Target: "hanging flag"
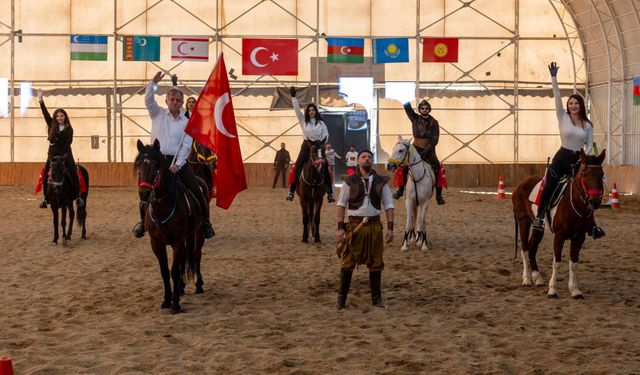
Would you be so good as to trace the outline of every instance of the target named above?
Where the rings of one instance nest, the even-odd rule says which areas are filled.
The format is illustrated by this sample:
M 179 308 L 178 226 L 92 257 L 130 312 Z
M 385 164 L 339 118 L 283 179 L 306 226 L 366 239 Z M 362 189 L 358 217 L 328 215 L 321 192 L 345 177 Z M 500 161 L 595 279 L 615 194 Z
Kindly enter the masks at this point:
M 193 36 L 182 36 L 180 37 L 172 37 L 172 50 L 171 57 L 172 61 L 208 61 L 209 45 L 209 37 Z
M 458 62 L 458 38 L 423 38 L 423 62 Z
M 634 105 L 640 105 L 640 77 L 634 77 L 633 82 L 633 99 Z
M 373 60 L 375 64 L 394 63 L 409 62 L 409 57 L 408 38 L 382 38 L 382 39 L 373 39 Z
M 160 61 L 160 36 L 123 36 L 123 61 Z
M 71 44 L 70 55 L 71 60 L 82 60 L 103 61 L 107 61 L 107 56 L 108 40 L 107 36 L 79 35 L 71 35 L 70 40 Z
M 185 130 L 192 138 L 217 154 L 217 167 L 216 178 L 223 183 L 217 185 L 216 205 L 224 209 L 229 208 L 236 194 L 246 189 L 247 185 L 239 142 L 227 72 L 222 53 L 199 96 L 193 109 Z
M 298 43 L 297 39 L 248 39 L 244 38 L 242 41 L 242 57 L 243 61 L 242 70 L 242 75 L 292 75 L 294 76 L 298 74 L 298 53 L 297 49 Z
M 327 62 L 332 63 L 364 63 L 364 39 L 360 38 L 327 38 L 328 47 L 327 52 Z

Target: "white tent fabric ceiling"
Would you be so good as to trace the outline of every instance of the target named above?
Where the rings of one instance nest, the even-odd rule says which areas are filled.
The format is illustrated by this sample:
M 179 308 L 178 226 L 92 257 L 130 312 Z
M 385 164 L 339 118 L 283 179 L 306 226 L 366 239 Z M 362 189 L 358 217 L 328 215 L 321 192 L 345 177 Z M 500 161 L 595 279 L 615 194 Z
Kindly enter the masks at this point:
M 316 82 L 315 57 L 326 58 L 326 36 L 365 37 L 365 56 L 371 56 L 372 37 L 409 37 L 410 62 L 384 65 L 385 81 L 418 81 L 443 129 L 438 155 L 448 163 L 488 163 L 541 162 L 554 152 L 559 142 L 546 64 L 555 59 L 561 67 L 559 80 L 565 90 L 575 90 L 589 96 L 591 88 L 606 87 L 607 95 L 595 95 L 600 101 L 613 97 L 614 113 L 592 115 L 599 143 L 614 149 L 612 163 L 640 163 L 624 136 L 637 138 L 640 125 L 623 120 L 638 110 L 628 107 L 628 87 L 633 76 L 640 75 L 638 1 L 570 0 L 461 1 L 457 0 L 267 0 L 263 1 L 137 0 L 94 1 L 84 0 L 0 0 L 0 77 L 8 79 L 12 113 L 0 119 L 0 161 L 37 161 L 46 158 L 46 137 L 36 100 L 24 114 L 20 113 L 20 84 L 27 81 L 44 90 L 49 108 L 64 107 L 69 113 L 75 130 L 74 155 L 84 161 L 132 161 L 137 138 L 148 139 L 150 124 L 139 89 L 159 69 L 177 73 L 187 96 L 195 95 L 210 73 L 217 53 L 224 52 L 227 68 L 234 68 L 237 79 L 232 82 L 242 150 L 247 162 L 272 162 L 275 151 L 271 144 L 287 143 L 295 151 L 301 137 L 293 111 L 269 110 L 275 88 L 293 84 L 304 87 L 334 88 L 337 82 Z M 259 77 L 242 75 L 241 38 L 297 38 L 299 51 L 298 76 Z M 410 128 L 398 101 L 384 98 L 383 83 L 376 85 L 377 107 L 371 117 L 376 120 L 379 161 L 389 152 L 398 134 L 410 135 Z M 156 63 L 122 61 L 122 35 L 161 35 L 161 60 Z M 458 63 L 420 63 L 422 50 L 416 38 L 430 36 L 459 37 L 460 58 Z M 208 63 L 170 61 L 171 35 L 202 35 L 210 38 Z M 70 61 L 70 34 L 108 35 L 108 61 Z M 320 94 L 320 104 L 336 103 L 335 95 Z M 99 149 L 92 148 L 91 136 L 100 137 Z M 601 102 L 592 106 L 602 111 Z

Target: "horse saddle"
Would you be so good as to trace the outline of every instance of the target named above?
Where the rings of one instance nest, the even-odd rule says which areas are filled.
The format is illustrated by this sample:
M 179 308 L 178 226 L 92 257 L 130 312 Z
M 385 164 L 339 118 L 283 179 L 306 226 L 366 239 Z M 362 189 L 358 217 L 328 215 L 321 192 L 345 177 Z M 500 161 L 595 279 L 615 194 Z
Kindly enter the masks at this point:
M 553 226 L 553 220 L 555 216 L 557 209 L 557 205 L 567 184 L 571 180 L 569 176 L 564 176 L 559 180 L 553 193 L 550 200 L 550 206 L 545 218 L 546 226 L 552 230 Z M 532 211 L 535 217 L 537 215 L 539 203 L 541 198 L 541 192 L 542 194 L 541 186 L 544 180 L 542 180 L 536 184 L 532 190 L 529 196 L 529 200 L 531 204 Z

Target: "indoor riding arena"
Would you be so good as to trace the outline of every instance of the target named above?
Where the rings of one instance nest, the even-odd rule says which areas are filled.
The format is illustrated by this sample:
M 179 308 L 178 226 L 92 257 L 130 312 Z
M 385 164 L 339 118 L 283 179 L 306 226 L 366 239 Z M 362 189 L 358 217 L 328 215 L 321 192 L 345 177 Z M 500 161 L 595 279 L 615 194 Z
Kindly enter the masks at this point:
M 640 265 L 635 262 L 640 236 L 640 4 L 634 0 L 400 0 L 124 1 L 54 0 L 0 0 L 0 283 L 5 288 L 0 298 L 0 374 L 357 374 L 500 373 L 615 374 L 640 372 Z M 412 124 L 402 105 L 408 101 L 415 112 L 424 98 L 440 126 L 436 151 L 443 168 L 445 205 L 431 198 L 426 215 L 427 251 L 414 244 L 401 251 L 407 215 L 405 196 L 395 201 L 393 240 L 385 245 L 381 287 L 385 308 L 374 305 L 367 265 L 356 267 L 344 309 L 336 309 L 342 264 L 336 253 L 338 206 L 323 199 L 319 228 L 321 242 L 302 242 L 303 220 L 298 196 L 289 202 L 279 177 L 274 183 L 276 153 L 284 142 L 294 164 L 305 139 L 288 90 L 291 86 L 302 107 L 316 103 L 336 153 L 334 192 L 339 197 L 346 168 L 344 157 L 350 145 L 372 152 L 375 172 L 390 177 L 390 191 L 396 192 L 398 176 L 385 168 L 400 137 L 412 139 Z M 218 167 L 210 207 L 215 236 L 203 242 L 201 264 L 204 293 L 197 293 L 193 280 L 188 279 L 179 311 L 162 308 L 164 288 L 159 263 L 151 247 L 151 230 L 138 239 L 132 232 L 138 221 L 141 184 L 138 141 L 150 145 L 153 125 L 144 90 L 159 70 L 165 75 L 151 94 L 163 108 L 175 74 L 175 88 L 197 101 L 194 111 L 212 109 L 205 127 L 236 142 L 239 154 L 214 143 Z M 586 205 L 606 236 L 596 239 L 587 234 L 577 262 L 570 261 L 570 239 L 565 242 L 560 263 L 554 263 L 554 234 L 547 224 L 537 258 L 543 282 L 523 286 L 523 245 L 517 237 L 512 195 L 519 182 L 532 175 L 542 176 L 559 148 L 563 147 L 549 63 L 556 62 L 561 108 L 570 119 L 569 98 L 574 93 L 583 98 L 593 143 L 584 148 L 603 157 L 601 165 L 584 164 L 585 169 L 601 171 L 599 187 L 587 186 L 579 173 L 567 183 L 571 204 Z M 78 210 L 71 238 L 54 241 L 53 199 L 43 210 L 42 180 L 49 194 L 58 190 L 51 129 L 67 129 L 71 124 L 73 160 L 88 171 L 88 179 L 79 182 L 84 204 L 69 203 Z M 227 86 L 230 100 L 223 111 L 206 104 L 209 93 Z M 238 192 L 228 209 L 220 208 L 220 197 L 243 176 L 248 188 Z M 224 171 L 232 154 L 240 157 L 232 175 Z M 161 228 L 165 221 L 148 209 L 148 222 Z M 86 239 L 76 222 L 86 210 Z M 554 266 L 557 298 L 548 298 Z M 597 189 L 602 203 L 593 207 L 587 203 Z M 62 107 L 68 124 L 54 123 Z M 40 102 L 54 115 L 45 122 Z M 220 65 L 225 80 L 212 81 Z M 169 268 L 175 258 L 167 245 Z M 579 282 L 581 296 L 569 291 Z M 380 213 L 381 223 L 387 229 L 387 215 Z M 49 157 L 50 173 L 42 173 Z

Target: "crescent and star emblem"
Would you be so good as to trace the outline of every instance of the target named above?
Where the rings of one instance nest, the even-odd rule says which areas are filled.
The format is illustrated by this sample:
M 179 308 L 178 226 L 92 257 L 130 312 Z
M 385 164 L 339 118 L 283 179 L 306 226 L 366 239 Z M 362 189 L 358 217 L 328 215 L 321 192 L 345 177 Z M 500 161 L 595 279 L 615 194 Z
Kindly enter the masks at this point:
M 138 39 L 138 43 L 140 47 L 142 47 L 146 46 L 147 42 L 148 41 L 144 38 L 140 37 Z
M 73 42 L 75 43 L 79 43 L 79 39 L 78 41 L 79 35 L 75 35 L 73 38 Z
M 341 47 L 340 50 L 341 54 L 349 54 L 351 51 L 349 47 L 345 46 Z
M 261 68 L 266 66 L 270 64 L 268 63 L 259 63 L 257 60 L 257 53 L 264 50 L 264 51 L 271 52 L 271 54 L 269 57 L 271 60 L 271 62 L 275 62 L 275 61 L 279 60 L 279 55 L 274 52 L 269 51 L 266 47 L 265 47 L 260 46 L 253 49 L 250 54 L 250 59 L 251 63 L 257 67 Z
M 188 44 L 187 42 L 182 42 L 178 44 L 177 48 L 177 52 L 182 55 L 186 55 L 189 53 L 187 52 L 183 52 L 181 48 L 185 45 L 189 45 Z
M 214 118 L 217 130 L 221 133 L 227 137 L 232 138 L 236 138 L 236 136 L 228 132 L 223 121 L 222 116 L 225 107 L 230 101 L 230 97 L 229 92 L 225 92 L 224 94 L 217 99 L 214 108 Z M 257 47 L 260 48 L 265 48 L 263 47 Z

